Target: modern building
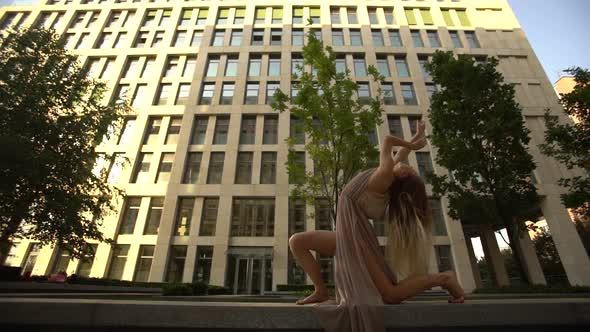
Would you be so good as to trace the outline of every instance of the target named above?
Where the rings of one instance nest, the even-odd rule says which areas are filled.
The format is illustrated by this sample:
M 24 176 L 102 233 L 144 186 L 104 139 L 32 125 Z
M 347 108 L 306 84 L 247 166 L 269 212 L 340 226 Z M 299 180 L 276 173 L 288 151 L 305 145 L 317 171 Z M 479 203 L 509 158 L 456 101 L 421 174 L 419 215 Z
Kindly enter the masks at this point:
M 378 89 L 367 75 L 366 66 L 375 65 L 385 77 L 382 86 L 385 93 L 383 123 L 376 129 L 376 145 L 388 132 L 409 139 L 417 121 L 428 112 L 429 96 L 437 89 L 422 67 L 436 50 L 451 50 L 459 54 L 472 54 L 478 62 L 490 56 L 498 57 L 506 80 L 514 85 L 532 135 L 531 150 L 538 166 L 534 175 L 543 198 L 543 210 L 572 284 L 590 285 L 590 263 L 567 212 L 560 203 L 557 179 L 568 171 L 540 154 L 537 146 L 543 139 L 543 111 L 548 107 L 561 117 L 559 102 L 550 83 L 506 0 L 406 0 L 253 1 L 42 0 L 39 5 L 0 7 L 0 29 L 15 29 L 31 26 L 54 28 L 93 76 L 108 82 L 110 101 L 127 94 L 134 108 L 120 134 L 96 148 L 101 152 L 116 153 L 115 161 L 104 161 L 111 182 L 125 189 L 128 196 L 120 205 L 120 212 L 104 221 L 104 234 L 115 239 L 118 245 L 96 244 L 96 255 L 86 262 L 70 261 L 68 253 L 23 240 L 12 249 L 10 263 L 38 275 L 64 270 L 86 276 L 148 281 L 202 281 L 230 287 L 235 293 L 257 293 L 276 290 L 277 285 L 309 283 L 288 252 L 288 237 L 296 231 L 330 228 L 324 203 L 309 206 L 289 199 L 290 184 L 285 166 L 287 155 L 286 137 L 297 136 L 301 143 L 306 139 L 292 129 L 297 120 L 286 113 L 276 114 L 268 104 L 276 88 L 293 93 L 291 74 L 302 61 L 302 48 L 308 28 L 316 29 L 316 35 L 338 52 L 337 65 L 340 71 L 346 67 L 360 84 L 359 97 L 375 95 Z M 467 290 L 476 288 L 478 277 L 472 265 L 473 250 L 468 239 L 494 230 L 465 230 L 445 213 L 447 201 L 431 200 L 436 222 L 431 271 L 454 269 Z M 410 164 L 424 173 L 433 170 L 439 174 L 447 171 L 432 162 L 435 152 L 429 146 L 410 156 Z M 528 250 L 531 271 L 539 281 L 544 279 L 535 255 Z M 326 279 L 331 279 L 331 259 L 320 256 Z M 500 254 L 491 242 L 486 247 L 486 255 Z M 313 170 L 313 161 L 303 154 L 306 169 Z M 132 165 L 122 166 L 122 157 L 130 158 Z M 304 153 L 304 145 L 299 143 L 295 148 Z M 521 245 L 531 249 L 530 239 Z

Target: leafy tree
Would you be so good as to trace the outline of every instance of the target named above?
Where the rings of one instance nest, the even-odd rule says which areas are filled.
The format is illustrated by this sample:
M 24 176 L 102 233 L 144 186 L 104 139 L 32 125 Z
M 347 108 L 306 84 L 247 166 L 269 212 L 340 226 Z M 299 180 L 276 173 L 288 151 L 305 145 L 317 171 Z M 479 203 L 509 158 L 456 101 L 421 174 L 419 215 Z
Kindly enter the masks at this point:
M 551 115 L 547 109 L 545 116 L 546 129 L 545 136 L 545 143 L 540 146 L 543 153 L 556 159 L 562 163 L 569 169 L 575 169 L 581 172 L 570 178 L 561 178 L 558 183 L 570 191 L 560 196 L 565 206 L 574 210 L 575 214 L 582 219 L 590 220 L 590 70 L 576 67 L 565 71 L 573 75 L 576 83 L 574 90 L 561 96 L 561 102 L 567 115 L 574 119 L 573 123 L 559 123 L 557 117 Z
M 429 113 L 432 127 L 431 143 L 438 148 L 436 162 L 450 171 L 450 178 L 445 175 L 429 175 L 435 195 L 448 195 L 450 216 L 466 224 L 489 224 L 495 229 L 506 228 L 517 264 L 521 267 L 522 254 L 519 247 L 514 245 L 526 227 L 523 221 L 532 219 L 538 210 L 539 197 L 530 177 L 535 166 L 532 156 L 528 152 L 529 130 L 525 128 L 521 109 L 514 99 L 514 90 L 512 86 L 503 82 L 503 77 L 496 69 L 499 60 L 492 58 L 481 64 L 476 64 L 469 55 L 459 55 L 455 59 L 452 53 L 437 51 L 432 60 L 427 66 L 435 83 L 442 88 L 432 96 Z
M 12 32 L 0 41 L 0 147 L 4 152 L 0 164 L 0 243 L 4 258 L 12 240 L 26 238 L 38 241 L 43 244 L 54 243 L 70 252 L 73 257 L 82 257 L 87 249 L 86 239 L 105 241 L 101 230 L 101 218 L 116 209 L 112 199 L 122 192 L 104 182 L 105 172 L 97 175 L 92 172 L 99 154 L 94 149 L 105 136 L 109 136 L 109 127 L 120 125 L 123 115 L 129 110 L 126 102 L 109 105 L 103 103 L 104 84 L 87 78 L 87 73 L 78 66 L 77 57 L 64 49 L 64 42 L 51 30 L 30 29 Z
M 287 167 L 291 183 L 296 184 L 291 194 L 295 198 L 303 199 L 309 204 L 313 204 L 318 197 L 328 199 L 332 224 L 336 221 L 337 201 L 344 186 L 358 171 L 374 165 L 378 157 L 378 151 L 370 140 L 368 134 L 375 131 L 376 125 L 381 124 L 381 89 L 376 97 L 360 98 L 357 92 L 359 84 L 350 79 L 348 70 L 341 72 L 337 71 L 335 63 L 336 55 L 330 46 L 324 47 L 311 30 L 308 35 L 308 43 L 303 48 L 304 66 L 310 67 L 311 71 L 306 71 L 299 67 L 301 73 L 293 78 L 298 82 L 293 86 L 299 93 L 291 98 L 279 89 L 273 96 L 272 109 L 281 112 L 287 111 L 302 122 L 294 129 L 301 134 L 306 134 L 309 139 L 305 143 L 305 150 L 314 163 L 314 170 L 306 170 L 294 149 L 295 144 L 301 144 L 294 132 L 286 141 L 289 147 Z M 369 66 L 368 72 L 374 82 L 379 83 L 382 78 L 373 66 Z
M 562 275 L 566 274 L 561 261 L 554 242 L 551 235 L 548 231 L 543 228 L 540 228 L 532 242 L 533 242 L 536 251 L 539 259 L 540 264 L 542 269 L 546 275 Z

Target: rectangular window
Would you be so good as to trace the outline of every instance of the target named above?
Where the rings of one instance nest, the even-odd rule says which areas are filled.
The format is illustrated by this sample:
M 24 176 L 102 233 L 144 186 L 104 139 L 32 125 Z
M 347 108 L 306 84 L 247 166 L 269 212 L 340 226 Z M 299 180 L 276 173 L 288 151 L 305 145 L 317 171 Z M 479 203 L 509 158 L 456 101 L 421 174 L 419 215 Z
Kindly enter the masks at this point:
M 449 9 L 441 9 L 441 12 L 446 25 L 449 26 L 454 26 L 453 19 L 452 21 L 451 15 Z
M 125 206 L 118 234 L 133 234 L 139 211 L 141 202 L 141 197 L 127 197 Z
M 443 214 L 442 207 L 441 203 L 439 199 L 429 198 L 429 204 L 432 215 L 434 226 L 433 231 L 435 235 L 439 236 L 443 236 L 447 235 L 446 226 Z
M 281 45 L 282 43 L 282 30 L 278 29 L 271 29 L 271 38 L 270 45 Z
M 194 10 L 190 9 L 184 9 L 182 12 L 181 18 L 179 24 L 181 26 L 183 26 L 190 25 L 191 21 L 192 11 Z
M 186 31 L 177 31 L 173 43 L 174 47 L 179 47 L 183 46 L 184 42 L 186 38 Z
M 306 285 L 306 276 L 305 272 L 297 263 L 290 250 L 289 252 L 288 257 L 288 284 L 293 285 Z
M 231 33 L 230 44 L 230 46 L 240 46 L 242 42 L 242 30 L 233 29 Z
M 188 152 L 183 177 L 183 182 L 181 183 L 188 184 L 196 184 L 200 173 L 201 162 L 202 158 L 202 152 Z
M 395 136 L 399 138 L 404 138 L 401 122 L 401 120 L 400 116 L 390 115 L 389 114 L 387 118 L 388 120 L 389 133 L 393 136 Z
M 416 30 L 412 30 L 411 32 L 411 36 L 415 47 L 424 47 L 424 43 L 421 36 L 420 31 Z
M 368 8 L 368 12 L 369 20 L 370 24 L 379 24 L 379 20 L 377 14 L 377 9 L 375 8 Z
M 138 84 L 134 95 L 133 98 L 131 105 L 135 107 L 142 106 L 146 104 L 147 94 L 147 88 L 148 90 L 147 84 Z
M 121 48 L 126 45 L 126 41 L 127 33 L 125 32 L 120 32 L 117 37 L 115 43 L 114 48 Z M 87 35 L 88 37 L 88 34 Z
M 468 18 L 465 10 L 456 10 L 457 15 L 462 26 L 471 26 L 471 24 Z
M 336 69 L 337 73 L 345 73 L 347 68 L 346 65 L 346 60 L 344 56 L 342 55 L 338 55 L 335 62 Z
M 125 71 L 124 77 L 127 78 L 134 78 L 138 76 L 139 72 L 139 58 L 135 57 L 133 58 L 129 58 Z
M 258 104 L 259 88 L 259 83 L 249 82 L 247 84 L 246 91 L 245 104 Z
M 449 31 L 450 36 L 453 43 L 453 46 L 456 48 L 463 48 L 463 45 L 458 33 L 458 31 Z
M 403 45 L 402 40 L 400 35 L 399 30 L 389 30 L 389 34 L 391 46 L 396 47 L 402 47 Z
M 274 115 L 266 115 L 264 116 L 263 139 L 263 144 L 277 144 L 278 140 L 278 117 Z
M 168 102 L 169 97 L 170 99 L 170 91 L 171 93 L 172 84 L 168 83 L 164 83 L 166 84 L 161 84 L 159 90 L 159 94 L 156 101 L 156 105 L 166 105 Z
M 377 58 L 377 69 L 381 75 L 385 76 L 386 77 L 390 77 L 391 75 L 388 60 L 386 56 L 381 56 Z
M 233 99 L 235 90 L 235 84 L 233 83 L 223 83 L 222 88 L 222 93 L 220 99 L 220 104 L 223 105 L 229 105 L 233 103 Z
M 389 82 L 382 82 L 381 87 L 382 87 L 383 95 L 383 101 L 385 105 L 395 105 L 396 103 L 394 90 L 393 85 L 393 83 Z
M 419 173 L 422 178 L 426 178 L 427 175 L 433 173 L 433 169 L 431 157 L 429 152 L 416 152 L 416 157 L 418 165 L 418 169 Z
M 187 245 L 174 245 L 170 247 L 168 260 L 167 264 L 166 281 L 169 282 L 182 282 L 184 269 L 186 260 L 187 250 Z
M 245 8 L 236 8 L 234 18 L 234 24 L 243 24 L 244 22 L 245 12 Z
M 54 274 L 60 272 L 67 272 L 67 268 L 69 264 L 71 259 L 70 254 L 67 250 L 59 248 L 56 249 L 57 253 L 56 254 L 55 261 L 51 270 L 50 274 Z
M 200 46 L 202 39 L 203 32 L 201 31 L 194 31 L 192 37 L 190 46 L 195 47 L 196 47 Z
M 156 183 L 168 183 L 169 181 L 174 158 L 174 153 L 162 153 L 161 159 L 156 178 Z
M 224 156 L 225 156 L 224 152 L 211 152 L 210 159 L 209 167 L 207 177 L 207 184 L 220 184 L 222 179 L 224 162 Z
M 428 30 L 427 33 L 431 49 L 432 48 L 437 48 L 441 47 L 440 38 L 439 40 L 438 32 L 434 30 Z
M 304 41 L 304 33 L 302 29 L 293 29 L 292 34 L 292 45 L 295 46 L 299 46 L 303 45 Z
M 418 105 L 417 100 L 412 83 L 401 83 L 401 87 L 403 99 L 405 105 Z
M 140 78 L 146 78 L 151 76 L 154 74 L 155 60 L 156 62 L 155 57 L 148 57 L 145 62 L 144 67 L 140 76 L 142 77 Z
M 381 30 L 373 30 L 371 31 L 372 35 L 373 45 L 376 46 L 384 46 L 384 42 L 383 37 Z
M 206 23 L 207 18 L 208 14 L 208 10 L 206 9 L 199 9 L 198 15 L 197 18 L 196 25 L 205 25 Z
M 332 7 L 330 10 L 331 23 L 334 24 L 341 24 L 340 12 L 340 8 L 338 7 Z
M 408 25 L 416 25 L 417 23 L 416 17 L 415 17 L 413 8 L 408 8 L 404 10 Z
M 330 205 L 328 199 L 322 198 L 315 198 L 315 220 L 316 230 L 329 230 L 329 231 L 333 230 L 332 225 L 330 214 Z
M 350 34 L 351 46 L 362 46 L 362 38 L 360 30 L 356 29 L 350 29 Z
M 272 24 L 278 24 L 282 23 L 283 13 L 283 9 L 281 8 L 272 8 Z
M 358 90 L 358 100 L 361 105 L 367 105 L 370 103 L 370 99 L 371 95 L 370 94 L 369 83 L 367 82 L 359 82 L 358 85 L 359 85 Z
M 246 236 L 251 237 L 270 236 L 274 236 L 274 230 L 275 198 L 234 198 L 232 210 L 231 236 Z
M 426 8 L 421 8 L 420 11 L 424 25 L 432 25 L 434 24 L 432 16 L 430 12 L 430 9 Z
M 154 253 L 155 245 L 140 245 L 138 257 L 134 274 L 133 281 L 140 282 L 148 282 L 152 264 Z
M 429 100 L 431 99 L 433 94 L 438 91 L 437 90 L 436 85 L 433 83 L 426 83 L 426 90 Z
M 257 24 L 261 24 L 265 23 L 266 13 L 266 7 L 262 7 L 261 9 L 260 7 L 255 9 L 255 19 L 254 23 Z
M 255 144 L 256 122 L 256 116 L 248 115 L 243 115 L 242 120 L 240 132 L 240 139 L 239 144 Z
M 274 93 L 280 88 L 280 84 L 277 82 L 269 82 L 267 83 L 266 98 L 265 103 L 270 105 L 273 100 Z
M 229 15 L 229 9 L 227 8 L 221 8 L 218 13 L 218 15 L 216 23 L 218 25 L 223 25 L 227 24 L 227 20 Z
M 195 198 L 179 197 L 175 222 L 174 235 L 179 236 L 188 236 L 190 231 L 190 230 Z
M 452 256 L 451 253 L 450 245 L 434 245 L 436 256 L 437 261 L 437 265 L 439 272 L 449 271 L 454 269 Z
M 351 8 L 346 8 L 347 14 L 348 24 L 358 24 L 358 20 L 356 12 L 356 7 L 349 7 Z
M 252 32 L 252 37 L 251 44 L 252 46 L 259 45 L 263 45 L 264 35 L 264 29 L 253 29 Z
M 365 62 L 364 55 L 362 58 L 357 56 L 353 58 L 355 76 L 367 76 L 366 64 Z
M 87 244 L 85 253 L 83 258 L 81 258 L 78 265 L 76 270 L 76 274 L 81 277 L 88 278 L 90 275 L 94 260 L 97 248 L 97 244 Z
M 295 116 L 291 116 L 290 121 L 290 137 L 294 139 L 295 144 L 305 144 L 305 133 L 303 129 L 303 121 Z
M 389 7 L 390 8 L 385 7 L 387 8 L 384 8 L 384 12 L 386 23 L 386 24 L 391 25 L 395 24 L 394 16 L 394 12 L 393 8 Z
M 197 246 L 197 255 L 195 265 L 195 269 L 193 277 L 193 282 L 201 282 L 209 284 L 211 267 L 213 252 L 213 246 Z
M 204 105 L 210 105 L 212 101 L 214 93 L 214 89 L 215 83 L 210 82 L 212 83 L 204 83 L 203 86 L 200 99 L 199 104 Z
M 344 38 L 342 29 L 333 29 L 332 32 L 332 44 L 335 46 L 343 46 L 344 44 Z
M 298 151 L 296 152 L 289 152 L 289 155 L 293 157 L 295 162 L 296 169 L 294 173 L 289 172 L 289 183 L 294 184 L 300 183 L 301 178 L 295 175 L 304 175 L 306 167 L 305 162 L 305 152 Z
M 211 46 L 223 46 L 225 33 L 225 30 L 215 30 L 214 33 L 214 35 L 212 39 Z
M 260 56 L 258 55 L 251 55 L 249 61 L 248 77 L 249 76 L 260 76 L 261 70 L 261 66 L 262 60 Z
M 411 135 L 413 136 L 417 133 L 417 129 L 419 121 L 423 118 L 419 115 L 417 116 L 412 115 L 407 117 L 409 122 Z
M 213 144 L 226 144 L 227 142 L 227 138 L 229 126 L 229 120 L 230 120 L 229 116 L 217 116 L 216 119 L 214 135 L 213 140 Z
M 280 55 L 272 55 L 269 57 L 268 70 L 268 76 L 280 76 L 281 72 L 281 62 Z
M 190 92 L 190 83 L 181 83 L 180 82 L 178 91 L 174 105 L 188 105 Z
M 111 39 L 113 34 L 110 32 L 106 33 L 102 33 L 99 39 L 98 44 L 98 48 L 102 49 L 106 48 L 110 48 L 112 46 L 112 42 Z
M 480 45 L 478 40 L 476 36 L 474 31 L 465 31 L 465 36 L 468 42 L 470 48 L 480 48 Z
M 218 69 L 220 61 L 218 56 L 210 56 L 209 60 L 208 58 L 207 71 L 206 76 L 209 77 L 213 77 L 217 76 Z
M 430 76 L 428 70 L 426 69 L 426 65 L 427 65 L 429 61 L 428 56 L 418 56 L 419 65 L 421 69 L 422 74 L 425 79 L 430 79 Z
M 238 152 L 236 169 L 235 180 L 235 184 L 251 184 L 252 182 L 251 177 L 252 179 L 252 172 L 253 152 Z
M 304 200 L 300 199 L 297 200 L 290 197 L 289 202 L 289 217 L 288 221 L 289 227 L 289 236 L 290 236 L 296 233 L 303 232 L 306 230 L 306 205 Z
M 152 197 L 150 201 L 150 205 L 145 226 L 143 234 L 146 235 L 154 235 L 158 234 L 160 224 L 163 210 L 164 197 Z
M 134 173 L 130 182 L 133 183 L 147 183 L 149 179 L 149 170 L 151 162 L 152 157 L 153 153 L 140 153 L 138 156 L 138 162 Z
M 398 74 L 399 77 L 409 77 L 410 75 L 409 68 L 405 57 L 396 57 L 395 59 L 396 67 Z
M 207 128 L 209 120 L 210 119 L 206 116 L 197 116 L 196 118 L 195 116 L 193 131 L 191 136 L 191 140 L 190 144 L 195 145 L 195 144 L 199 144 L 200 145 L 205 143 L 206 133 Z
M 201 218 L 201 222 L 199 230 L 199 236 L 215 236 L 216 228 L 216 224 L 218 213 L 219 198 L 213 197 L 206 197 L 203 201 L 203 205 Z
M 27 253 L 26 258 L 24 261 L 25 262 L 22 269 L 22 274 L 26 274 L 32 272 L 35 266 L 37 257 L 38 257 L 42 246 L 41 245 L 40 243 L 31 243 Z
M 110 259 L 110 264 L 107 275 L 107 279 L 114 279 L 121 280 L 123 275 L 125 265 L 127 260 L 127 257 L 130 245 L 128 244 L 116 244 L 112 249 Z
M 196 66 L 197 58 L 193 56 L 186 58 L 185 66 L 184 66 L 182 74 L 183 77 L 192 77 L 195 71 Z
M 162 14 L 162 16 L 159 23 L 159 27 L 165 26 L 169 23 L 172 11 L 173 10 L 164 10 Z
M 179 60 L 179 56 L 169 56 L 167 60 L 167 63 L 165 69 L 164 77 L 169 77 L 174 75 L 177 74 L 178 64 Z
M 303 72 L 304 62 L 303 58 L 299 55 L 294 55 L 292 56 L 291 63 L 291 74 L 296 76 L 299 77 L 301 76 Z
M 261 168 L 260 179 L 260 184 L 276 184 L 276 160 L 277 152 L 262 152 Z
M 154 36 L 154 37 L 151 48 L 155 48 L 161 46 L 163 46 L 164 33 L 166 32 L 162 31 L 157 31 Z

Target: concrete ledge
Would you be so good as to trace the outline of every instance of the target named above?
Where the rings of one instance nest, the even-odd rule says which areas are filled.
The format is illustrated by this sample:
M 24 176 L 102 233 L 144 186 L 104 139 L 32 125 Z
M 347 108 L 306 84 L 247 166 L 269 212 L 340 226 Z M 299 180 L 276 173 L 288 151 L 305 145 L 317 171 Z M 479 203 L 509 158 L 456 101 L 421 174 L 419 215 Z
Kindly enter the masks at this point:
M 81 292 L 87 293 L 96 292 L 101 292 L 116 293 L 120 292 L 131 293 L 162 293 L 162 288 L 140 287 L 112 286 L 76 284 L 42 282 L 0 282 L 0 293 L 31 292 L 37 293 L 46 292 L 55 293 L 74 292 L 72 293 Z
M 45 327 L 58 326 L 86 327 L 95 330 L 102 328 L 140 327 L 151 328 L 188 328 L 200 330 L 218 329 L 231 330 L 257 329 L 264 330 L 320 330 L 321 328 L 310 306 L 297 306 L 292 304 L 272 303 L 237 303 L 169 301 L 144 301 L 65 299 L 0 298 L 0 326 L 40 325 Z M 590 326 L 590 299 L 548 299 L 540 300 L 473 300 L 461 305 L 453 305 L 437 301 L 385 306 L 386 325 L 388 329 L 413 328 L 439 329 L 445 327 L 497 327 L 568 326 L 573 327 Z

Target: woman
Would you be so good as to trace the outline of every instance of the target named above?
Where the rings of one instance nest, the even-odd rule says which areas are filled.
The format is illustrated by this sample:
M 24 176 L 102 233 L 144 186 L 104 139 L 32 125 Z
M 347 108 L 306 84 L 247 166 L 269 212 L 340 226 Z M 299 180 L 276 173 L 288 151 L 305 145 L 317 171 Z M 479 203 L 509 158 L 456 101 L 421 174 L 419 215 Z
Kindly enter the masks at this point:
M 297 304 L 321 303 L 329 299 L 328 292 L 320 274 L 320 266 L 311 253 L 311 249 L 322 255 L 335 255 L 335 274 L 337 307 L 321 305 L 315 307 L 321 322 L 328 331 L 375 331 L 384 330 L 379 304 L 397 304 L 433 287 L 440 286 L 451 294 L 450 303 L 463 303 L 465 294 L 452 272 L 426 274 L 430 257 L 432 224 L 424 182 L 411 167 L 403 164 L 411 150 L 418 150 L 426 146 L 425 126 L 422 120 L 418 125 L 417 132 L 410 142 L 388 135 L 381 146 L 379 167 L 359 172 L 345 187 L 339 198 L 336 225 L 336 231 L 311 231 L 294 234 L 289 240 L 291 251 L 313 282 L 315 289 L 311 295 L 298 301 Z M 386 221 L 388 240 L 384 256 L 368 218 L 379 221 L 384 217 Z M 396 146 L 401 147 L 393 157 L 393 150 Z

